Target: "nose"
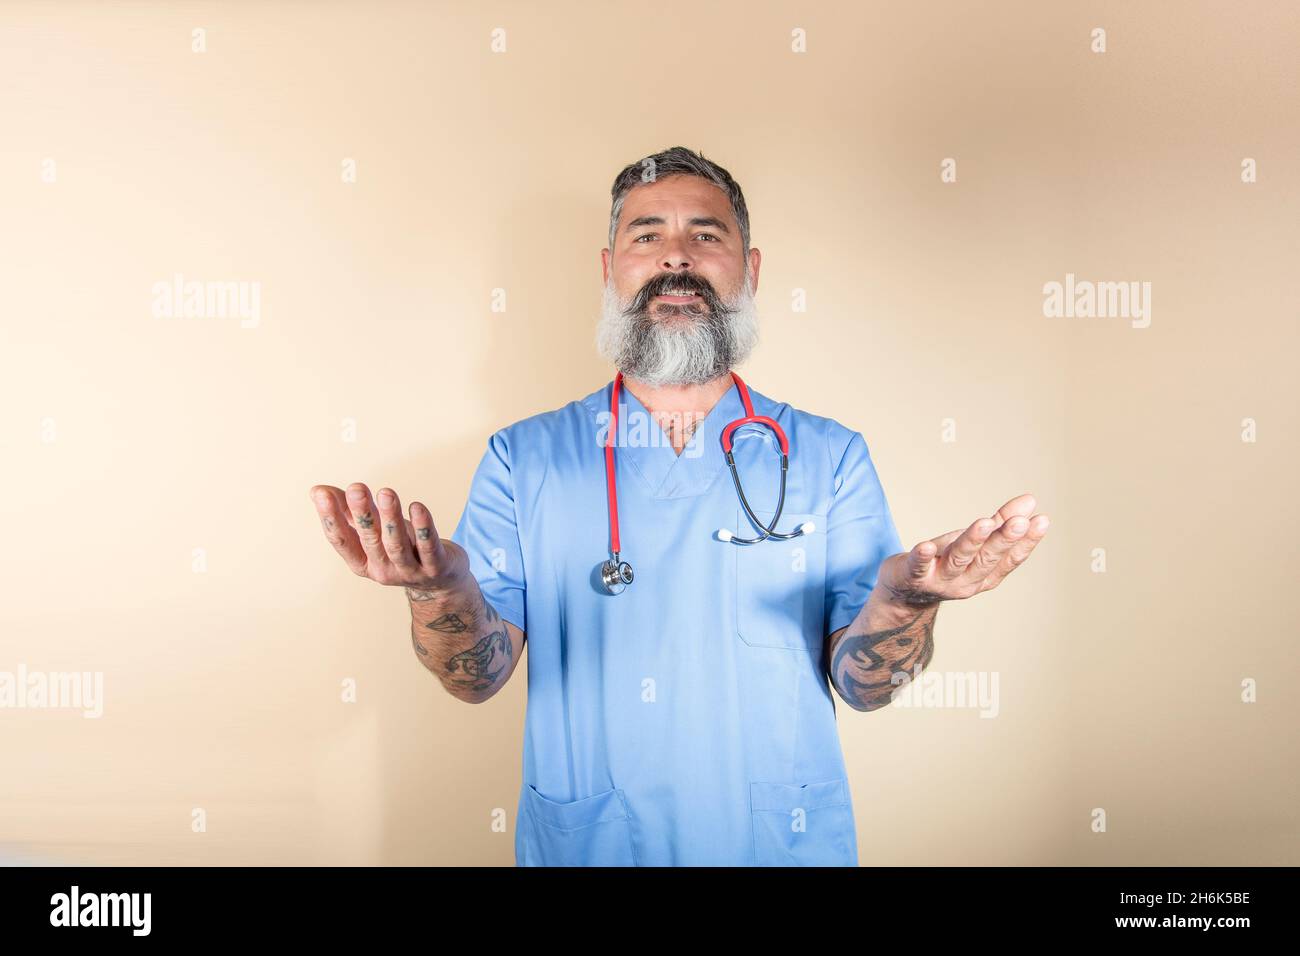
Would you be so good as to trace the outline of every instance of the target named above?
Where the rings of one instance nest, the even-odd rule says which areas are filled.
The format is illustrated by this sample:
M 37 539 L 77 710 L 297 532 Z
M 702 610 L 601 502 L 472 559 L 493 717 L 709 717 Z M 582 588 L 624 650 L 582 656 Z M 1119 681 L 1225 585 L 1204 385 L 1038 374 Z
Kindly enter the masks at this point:
M 688 254 L 686 245 L 681 239 L 665 242 L 664 256 L 662 267 L 671 272 L 689 271 L 692 267 L 692 257 Z

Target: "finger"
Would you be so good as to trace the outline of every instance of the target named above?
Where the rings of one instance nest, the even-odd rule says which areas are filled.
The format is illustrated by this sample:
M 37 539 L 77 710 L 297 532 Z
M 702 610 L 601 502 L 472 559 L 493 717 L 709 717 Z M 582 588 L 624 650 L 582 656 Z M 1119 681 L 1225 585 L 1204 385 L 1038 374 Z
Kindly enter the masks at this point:
M 1023 537 L 1013 545 L 993 572 L 987 576 L 980 590 L 988 590 L 994 587 L 1017 567 L 1024 562 L 1047 532 L 1050 522 L 1048 516 L 1044 514 L 1031 517 L 1029 528 Z
M 1000 525 L 1014 516 L 1031 516 L 1036 505 L 1036 498 L 1031 494 L 1027 493 L 1018 496 L 1005 503 L 992 517 Z
M 367 556 L 370 569 L 372 572 L 388 567 L 389 562 L 382 544 L 378 522 L 376 517 L 377 511 L 367 487 L 364 483 L 354 483 L 348 487 L 346 498 L 362 548 Z
M 358 553 L 364 554 L 357 532 L 355 520 L 348 505 L 345 492 L 341 489 L 331 486 L 326 486 L 335 502 L 335 514 L 340 520 L 340 532 L 344 534 L 350 542 L 355 542 Z
M 326 485 L 335 503 L 335 513 L 339 522 L 340 532 L 350 533 L 350 540 L 355 540 L 359 551 L 362 551 L 359 538 L 356 533 L 357 529 L 356 520 L 351 511 L 345 490 Z
M 998 524 L 994 519 L 982 518 L 974 522 L 954 540 L 938 565 L 936 575 L 939 580 L 947 582 L 962 576 L 967 570 L 981 548 Z
M 429 576 L 435 576 L 439 573 L 440 563 L 444 550 L 429 510 L 420 502 L 412 502 L 410 509 L 411 523 L 414 529 L 416 551 L 419 557 L 421 567 Z
M 364 573 L 366 559 L 358 538 L 346 517 L 347 510 L 343 491 L 332 486 L 316 485 L 311 489 L 310 494 L 315 505 L 326 537 L 355 573 Z
M 1014 515 L 994 531 L 980 548 L 962 576 L 963 582 L 968 585 L 982 585 L 989 575 L 993 573 L 1014 545 L 1022 539 L 1030 525 L 1030 519 L 1022 515 Z
M 1017 519 L 1023 518 L 1029 520 L 1037 501 L 1032 494 L 1026 493 L 1009 500 L 992 517 L 1001 527 L 995 530 L 1004 532 L 994 537 L 977 553 L 967 574 L 968 579 L 979 581 L 985 580 L 998 569 L 1012 545 L 1023 539 L 1022 535 L 1027 532 L 1028 524 Z
M 380 514 L 381 538 L 388 559 L 396 567 L 404 571 L 418 570 L 419 562 L 412 543 L 407 536 L 405 522 L 401 512 L 400 501 L 395 491 L 389 488 L 382 488 L 376 495 Z

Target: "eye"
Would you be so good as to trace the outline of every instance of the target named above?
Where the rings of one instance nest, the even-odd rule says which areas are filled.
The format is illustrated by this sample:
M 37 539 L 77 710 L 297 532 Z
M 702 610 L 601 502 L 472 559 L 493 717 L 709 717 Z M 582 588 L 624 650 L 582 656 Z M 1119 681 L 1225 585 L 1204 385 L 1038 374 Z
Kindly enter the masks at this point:
M 715 242 L 720 241 L 718 237 L 711 234 L 704 233 L 698 235 L 697 238 L 706 238 L 710 240 Z
M 655 234 L 643 234 L 634 238 L 634 242 L 640 242 L 644 239 L 651 238 L 655 238 Z

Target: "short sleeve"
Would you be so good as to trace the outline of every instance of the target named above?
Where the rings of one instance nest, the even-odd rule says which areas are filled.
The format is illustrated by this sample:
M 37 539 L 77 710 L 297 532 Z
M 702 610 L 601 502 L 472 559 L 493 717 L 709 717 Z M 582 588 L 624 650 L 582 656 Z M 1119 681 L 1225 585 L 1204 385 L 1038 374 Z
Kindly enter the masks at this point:
M 503 432 L 499 431 L 493 435 L 473 477 L 466 505 L 451 539 L 467 551 L 472 573 L 486 598 L 506 621 L 525 631 L 525 585 L 523 561 L 519 538 L 507 440 Z
M 827 517 L 826 612 L 829 635 L 851 623 L 866 603 L 875 586 L 881 562 L 890 555 L 904 550 L 864 438 L 854 431 L 834 474 L 834 497 Z

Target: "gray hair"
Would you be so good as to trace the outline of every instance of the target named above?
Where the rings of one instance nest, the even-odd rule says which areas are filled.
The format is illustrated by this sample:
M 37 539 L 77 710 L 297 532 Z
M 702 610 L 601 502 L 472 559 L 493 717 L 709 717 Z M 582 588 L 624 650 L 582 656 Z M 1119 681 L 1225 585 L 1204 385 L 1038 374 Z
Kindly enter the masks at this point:
M 705 179 L 722 189 L 728 197 L 733 215 L 739 228 L 743 246 L 743 254 L 746 259 L 750 250 L 750 224 L 742 189 L 726 169 L 707 159 L 700 153 L 681 146 L 676 146 L 644 158 L 628 165 L 616 176 L 611 190 L 612 204 L 609 232 L 609 249 L 614 250 L 618 224 L 625 198 L 633 187 L 674 175 L 690 175 Z

